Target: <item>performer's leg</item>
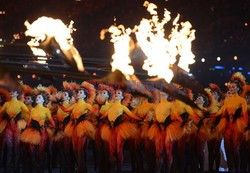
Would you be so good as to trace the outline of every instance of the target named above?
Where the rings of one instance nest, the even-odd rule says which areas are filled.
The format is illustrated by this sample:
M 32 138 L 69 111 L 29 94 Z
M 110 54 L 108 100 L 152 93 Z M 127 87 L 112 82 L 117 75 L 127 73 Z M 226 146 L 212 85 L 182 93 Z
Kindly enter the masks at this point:
M 168 140 L 169 141 L 165 141 L 165 145 L 166 159 L 165 157 L 166 161 L 166 172 L 169 173 L 171 169 L 173 161 L 172 151 L 173 147 L 173 142 L 172 142 Z
M 207 142 L 208 148 L 208 154 L 209 168 L 209 172 L 213 173 L 212 172 L 214 171 L 214 166 L 215 152 L 216 139 L 212 139 L 214 140 L 211 140 Z
M 226 137 L 225 136 L 224 141 L 225 149 L 227 158 L 227 162 L 229 170 L 230 173 L 234 171 L 233 162 L 232 146 L 231 140 Z
M 215 168 L 216 172 L 219 172 L 220 164 L 221 157 L 220 152 L 221 139 L 216 139 L 215 146 L 215 162 L 216 170 Z
M 117 139 L 116 137 L 117 141 L 117 157 L 118 155 L 117 164 L 117 172 L 121 172 L 122 165 L 124 157 L 123 159 L 123 152 L 124 140 L 120 134 L 118 132 L 117 134 Z

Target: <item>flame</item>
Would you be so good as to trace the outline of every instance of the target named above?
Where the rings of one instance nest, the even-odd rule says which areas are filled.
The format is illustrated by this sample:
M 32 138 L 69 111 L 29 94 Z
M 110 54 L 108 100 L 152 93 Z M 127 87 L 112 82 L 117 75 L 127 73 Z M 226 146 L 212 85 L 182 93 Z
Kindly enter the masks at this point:
M 39 42 L 41 42 L 45 40 L 47 36 L 50 37 L 54 37 L 57 42 L 62 50 L 69 50 L 71 46 L 73 43 L 73 39 L 70 34 L 74 31 L 73 26 L 73 21 L 71 21 L 69 26 L 66 26 L 61 20 L 43 16 L 39 18 L 31 24 L 27 21 L 23 24 L 27 27 L 27 31 L 25 33 L 26 37 L 27 36 L 35 37 L 28 42 L 29 47 L 35 47 L 39 46 Z
M 108 30 L 103 30 L 102 29 L 100 38 L 103 39 L 105 38 L 104 35 L 107 32 L 111 33 L 111 40 L 110 40 L 114 45 L 114 53 L 112 56 L 112 61 L 113 59 L 112 63 L 111 61 L 112 71 L 119 70 L 124 74 L 127 79 L 131 78 L 129 76 L 133 74 L 134 74 L 134 68 L 130 65 L 131 61 L 129 54 L 130 54 L 130 43 L 131 45 L 130 39 L 130 35 L 132 31 L 130 28 L 124 29 L 126 28 L 122 25 L 116 26 L 112 25 Z
M 135 26 L 133 30 L 129 28 L 125 29 L 123 25 L 117 26 L 111 26 L 108 31 L 111 33 L 111 41 L 114 45 L 115 52 L 112 57 L 113 61 L 111 64 L 112 66 L 112 70 L 118 69 L 122 71 L 124 74 L 129 75 L 134 73 L 134 69 L 130 66 L 131 60 L 129 56 L 129 50 L 131 50 L 131 42 L 129 43 L 131 33 L 134 33 L 138 44 L 146 56 L 147 57 L 145 60 L 142 68 L 148 71 L 148 76 L 157 76 L 158 78 L 162 78 L 169 82 L 172 80 L 174 74 L 170 67 L 172 65 L 177 62 L 177 56 L 179 57 L 177 65 L 183 69 L 189 72 L 189 64 L 194 64 L 194 55 L 191 50 L 192 46 L 191 43 L 195 38 L 194 31 L 190 22 L 183 22 L 179 23 L 180 14 L 173 20 L 172 25 L 171 33 L 167 36 L 164 28 L 166 24 L 168 24 L 171 19 L 170 12 L 166 9 L 164 9 L 164 17 L 160 20 L 156 11 L 157 7 L 155 4 L 145 1 L 144 4 L 152 18 L 148 19 L 143 18 L 138 26 Z M 101 39 L 104 39 L 104 34 L 108 30 L 102 30 L 101 35 Z
M 187 71 L 189 71 L 188 65 L 194 63 L 194 56 L 191 50 L 191 42 L 195 39 L 194 34 L 195 30 L 191 30 L 192 25 L 189 22 L 181 23 L 181 27 L 178 23 L 179 19 L 179 14 L 172 23 L 173 27 L 170 35 L 166 37 L 165 32 L 164 26 L 171 20 L 170 12 L 166 9 L 164 9 L 164 18 L 160 21 L 156 10 L 158 6 L 145 0 L 144 6 L 147 7 L 147 11 L 152 15 L 151 19 L 147 19 L 143 18 L 138 26 L 135 26 L 136 31 L 135 32 L 136 38 L 140 47 L 147 57 L 143 65 L 143 69 L 147 70 L 149 76 L 156 76 L 164 79 L 169 83 L 173 77 L 173 72 L 169 67 L 176 62 L 176 58 L 179 54 L 180 57 L 178 65 L 180 67 Z

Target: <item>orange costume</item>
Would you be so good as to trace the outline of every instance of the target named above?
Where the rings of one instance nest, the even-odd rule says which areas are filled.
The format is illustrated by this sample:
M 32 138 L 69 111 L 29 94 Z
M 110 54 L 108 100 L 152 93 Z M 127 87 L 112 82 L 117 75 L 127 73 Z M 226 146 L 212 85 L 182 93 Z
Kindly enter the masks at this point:
M 125 106 L 120 102 L 126 97 L 124 97 L 124 93 L 120 90 L 116 90 L 114 95 L 115 101 L 115 102 L 108 105 L 104 105 L 105 111 L 104 109 L 105 112 L 101 118 L 102 119 L 107 118 L 108 120 L 108 125 L 106 122 L 103 126 L 101 130 L 101 136 L 104 141 L 108 144 L 110 156 L 113 162 L 117 159 L 118 167 L 118 169 L 122 168 L 120 167 L 123 161 L 123 149 L 124 141 L 132 137 L 136 134 L 137 130 L 133 124 L 126 120 L 125 121 L 123 116 L 124 112 L 127 115 L 131 118 L 137 120 L 141 120 L 140 118 L 135 115 Z M 100 112 L 103 109 L 101 108 Z
M 181 138 L 184 133 L 184 131 L 182 127 L 181 129 L 182 118 L 175 111 L 173 102 L 169 102 L 166 98 L 161 98 L 160 102 L 155 106 L 155 121 L 148 131 L 148 138 L 153 141 L 154 141 L 155 145 L 156 153 L 156 166 L 157 170 L 160 169 L 160 161 L 165 150 L 166 159 L 167 169 L 170 170 L 172 163 L 173 158 L 172 157 L 172 152 L 173 142 L 178 139 Z M 170 98 L 169 95 L 168 98 Z
M 221 119 L 219 123 L 216 128 L 217 131 L 224 134 L 225 142 L 225 147 L 228 160 L 228 163 L 229 171 L 239 171 L 240 168 L 239 163 L 239 153 L 240 143 L 242 139 L 244 131 L 248 124 L 248 120 L 247 105 L 246 100 L 238 95 L 239 94 L 240 94 L 245 84 L 245 79 L 243 75 L 241 73 L 237 72 L 232 75 L 230 82 L 227 86 L 228 86 L 230 94 L 224 101 L 224 103 L 220 110 L 214 115 L 215 117 L 221 115 Z
M 77 154 L 78 167 L 78 171 L 80 172 L 86 169 L 86 165 L 84 159 L 84 152 L 86 148 L 87 144 L 87 139 L 88 137 L 94 139 L 95 137 L 96 128 L 93 122 L 89 121 L 92 119 L 88 115 L 88 111 L 94 112 L 94 109 L 91 104 L 93 104 L 95 97 L 95 89 L 93 85 L 87 82 L 83 82 L 80 87 L 78 91 L 77 98 L 78 96 L 78 101 L 69 107 L 65 109 L 62 105 L 61 108 L 64 112 L 71 112 L 71 118 L 69 122 L 65 127 L 64 132 L 66 137 L 72 137 L 73 149 Z M 84 102 L 86 98 L 87 102 Z

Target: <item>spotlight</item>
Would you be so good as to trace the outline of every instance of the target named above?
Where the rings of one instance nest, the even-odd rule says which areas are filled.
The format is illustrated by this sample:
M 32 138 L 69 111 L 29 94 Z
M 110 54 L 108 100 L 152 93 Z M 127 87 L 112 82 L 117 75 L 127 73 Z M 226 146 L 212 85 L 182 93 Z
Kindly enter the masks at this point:
M 217 61 L 221 61 L 221 58 L 219 57 L 217 57 Z
M 238 58 L 237 56 L 234 56 L 234 59 L 235 61 L 239 59 Z
M 19 79 L 21 79 L 21 75 L 18 74 L 17 77 Z
M 205 58 L 203 58 L 202 57 L 201 62 L 205 62 Z

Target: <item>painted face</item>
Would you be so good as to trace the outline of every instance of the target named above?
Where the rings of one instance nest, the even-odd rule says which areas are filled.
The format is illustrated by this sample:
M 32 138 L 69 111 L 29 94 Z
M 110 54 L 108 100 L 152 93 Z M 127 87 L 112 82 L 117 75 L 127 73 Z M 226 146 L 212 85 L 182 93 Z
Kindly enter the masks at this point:
M 204 105 L 205 101 L 203 97 L 202 96 L 198 96 L 196 100 L 195 99 L 195 103 L 200 105 Z
M 226 98 L 230 97 L 232 94 L 231 95 L 230 91 L 227 91 L 225 95 Z
M 219 96 L 218 92 L 214 91 L 212 91 L 212 93 L 214 100 L 218 101 L 220 96 Z
M 17 98 L 18 96 L 19 95 L 17 91 L 11 91 L 10 94 L 11 98 Z
M 31 96 L 25 96 L 24 104 L 25 103 L 27 105 L 29 105 L 33 103 L 33 100 Z
M 43 104 L 45 100 L 44 99 L 42 95 L 37 95 L 36 100 L 36 104 Z
M 231 94 L 235 94 L 238 93 L 239 89 L 240 88 L 238 88 L 236 83 L 230 83 L 232 84 L 228 85 L 228 88 Z
M 136 98 L 133 98 L 130 104 L 130 105 L 132 108 L 136 108 L 141 102 L 141 99 L 138 97 L 134 97 Z
M 114 96 L 116 101 L 120 101 L 124 98 L 123 93 L 121 90 L 117 90 L 116 89 L 115 94 Z
M 77 94 L 77 98 L 80 99 L 85 99 L 86 98 L 86 94 L 85 94 L 84 90 L 79 90 Z
M 63 101 L 67 101 L 67 103 L 70 99 L 69 94 L 68 92 L 63 92 L 62 97 Z
M 109 96 L 108 91 L 104 90 L 103 91 L 99 91 L 96 99 L 99 104 L 104 104 L 109 98 Z

